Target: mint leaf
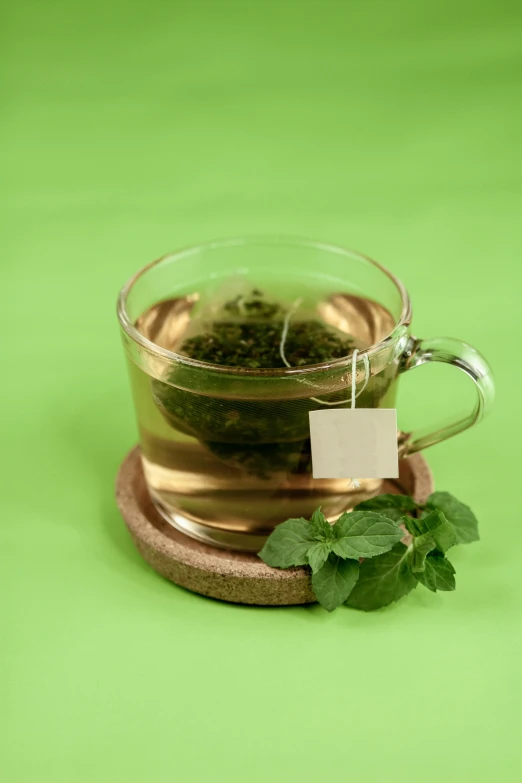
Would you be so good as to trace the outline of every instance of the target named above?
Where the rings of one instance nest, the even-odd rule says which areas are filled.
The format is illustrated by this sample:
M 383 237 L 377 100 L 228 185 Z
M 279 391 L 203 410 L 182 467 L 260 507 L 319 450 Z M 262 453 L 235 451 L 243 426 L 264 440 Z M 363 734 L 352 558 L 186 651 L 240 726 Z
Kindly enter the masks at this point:
M 382 514 L 390 519 L 397 520 L 401 518 L 405 512 L 416 510 L 416 505 L 413 499 L 406 495 L 382 494 L 361 503 L 356 506 L 354 510 L 359 511 L 375 511 Z
M 404 532 L 393 522 L 385 516 L 369 511 L 356 511 L 343 514 L 334 526 L 333 531 L 336 538 L 332 545 L 332 552 L 343 558 L 359 559 L 361 557 L 367 558 L 379 555 L 391 549 L 393 545 L 403 538 Z
M 454 529 L 440 510 L 434 510 L 425 512 L 420 519 L 405 518 L 404 523 L 413 537 L 412 545 L 413 549 L 410 563 L 411 569 L 415 574 L 422 573 L 425 569 L 427 555 L 434 550 L 438 550 L 443 553 L 457 542 Z
M 478 526 L 478 522 L 475 516 L 469 507 L 459 501 L 449 493 L 445 492 L 435 492 L 428 498 L 427 505 L 427 509 L 436 509 L 442 511 L 448 521 L 453 527 L 456 535 L 457 543 L 470 543 L 479 539 Z
M 308 564 L 307 552 L 316 541 L 312 533 L 310 523 L 303 518 L 287 520 L 276 527 L 267 540 L 258 555 L 268 565 L 272 567 L 286 568 Z
M 424 535 L 431 535 L 434 541 L 436 546 L 432 547 L 444 552 L 457 543 L 457 540 L 454 527 L 448 521 L 442 511 L 435 509 L 430 511 L 424 511 L 422 515 L 419 519 L 408 517 L 404 517 L 402 521 L 409 532 L 415 537 L 421 537 Z
M 425 567 L 426 559 L 429 553 L 436 549 L 436 542 L 431 532 L 428 532 L 413 538 L 412 542 L 413 548 L 411 555 L 410 562 L 411 570 L 416 574 L 424 571 Z
M 457 543 L 457 537 L 454 527 L 448 521 L 444 513 L 437 509 L 429 512 L 424 512 L 420 520 L 417 520 L 417 524 L 423 533 L 430 532 L 435 540 L 437 547 L 441 552 L 445 552 Z
M 392 550 L 370 560 L 365 560 L 360 567 L 359 578 L 347 601 L 348 606 L 366 611 L 371 611 L 388 605 L 400 599 L 417 586 L 417 581 L 410 569 L 408 561 L 410 550 L 401 543 L 397 543 Z
M 437 552 L 432 552 L 426 558 L 424 571 L 415 575 L 419 582 L 433 592 L 440 591 L 450 591 L 455 590 L 455 571 L 450 561 L 445 558 L 445 556 Z
M 357 581 L 359 573 L 359 562 L 352 560 L 346 560 L 331 554 L 320 570 L 312 576 L 312 588 L 318 601 L 327 611 L 331 612 L 338 606 L 345 602 Z
M 321 541 L 331 540 L 334 536 L 333 532 L 333 528 L 326 519 L 319 507 L 312 515 L 310 522 L 312 533 L 315 539 Z
M 313 543 L 307 553 L 308 562 L 314 573 L 318 572 L 322 567 L 327 559 L 331 551 L 331 542 L 318 541 Z

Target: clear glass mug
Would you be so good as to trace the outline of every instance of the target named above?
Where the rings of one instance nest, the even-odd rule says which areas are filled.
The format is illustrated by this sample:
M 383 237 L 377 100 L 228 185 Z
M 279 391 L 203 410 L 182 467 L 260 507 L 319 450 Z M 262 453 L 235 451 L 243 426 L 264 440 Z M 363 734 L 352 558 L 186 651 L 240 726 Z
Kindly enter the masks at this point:
M 427 362 L 444 362 L 458 367 L 473 379 L 477 393 L 475 407 L 466 417 L 413 433 L 398 433 L 400 455 L 405 457 L 456 434 L 478 422 L 490 408 L 495 394 L 490 366 L 473 347 L 452 338 L 417 339 L 410 333 L 411 305 L 405 287 L 393 274 L 371 259 L 342 248 L 316 242 L 280 237 L 230 239 L 193 247 L 163 257 L 138 272 L 122 289 L 118 303 L 118 314 L 128 365 L 140 436 L 143 469 L 150 495 L 161 514 L 180 531 L 212 545 L 257 552 L 275 526 L 289 517 L 309 517 L 319 505 L 330 519 L 379 491 L 381 480 L 357 477 L 361 486 L 354 488 L 350 479 L 312 479 L 308 413 L 332 401 L 349 407 L 352 387 L 352 361 L 350 356 L 309 366 L 262 369 L 223 366 L 196 360 L 169 349 L 186 327 L 195 301 L 202 296 L 210 302 L 224 281 L 240 276 L 256 289 L 290 302 L 299 298 L 303 307 L 339 329 L 355 333 L 364 349 L 358 354 L 355 379 L 358 407 L 394 407 L 399 375 Z M 168 299 L 176 314 L 168 334 L 156 338 L 150 308 Z M 366 378 L 364 353 L 369 361 L 370 377 Z

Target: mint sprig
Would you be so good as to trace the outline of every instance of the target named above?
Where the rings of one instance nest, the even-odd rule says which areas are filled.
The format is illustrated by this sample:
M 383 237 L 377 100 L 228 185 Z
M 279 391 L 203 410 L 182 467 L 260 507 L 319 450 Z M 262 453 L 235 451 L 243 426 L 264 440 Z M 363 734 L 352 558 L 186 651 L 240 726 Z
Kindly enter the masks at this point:
M 278 526 L 269 537 L 259 555 L 270 566 L 280 568 L 308 565 L 312 572 L 312 588 L 319 603 L 330 612 L 344 602 L 350 607 L 370 611 L 393 604 L 421 584 L 431 592 L 455 590 L 455 570 L 445 554 L 454 545 L 478 540 L 478 522 L 470 508 L 445 491 L 431 494 L 426 504 L 417 504 L 410 496 L 384 494 L 359 504 L 353 511 L 344 513 L 332 526 L 318 508 L 309 521 L 303 518 L 287 520 Z
M 360 511 L 343 514 L 334 526 L 330 524 L 318 508 L 309 522 L 303 519 L 291 519 L 279 525 L 269 537 L 259 555 L 269 566 L 283 568 L 307 564 L 312 570 L 312 588 L 319 603 L 330 612 L 345 602 L 357 581 L 359 574 L 359 559 L 374 557 L 390 550 L 404 535 L 404 531 L 394 521 L 372 511 Z

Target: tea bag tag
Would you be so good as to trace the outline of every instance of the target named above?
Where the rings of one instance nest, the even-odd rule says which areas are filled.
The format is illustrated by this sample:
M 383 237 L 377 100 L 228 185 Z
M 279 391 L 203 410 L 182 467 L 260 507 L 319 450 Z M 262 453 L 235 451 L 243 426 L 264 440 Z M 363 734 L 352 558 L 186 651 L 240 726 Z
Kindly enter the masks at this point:
M 360 477 L 369 478 L 398 478 L 398 468 L 397 418 L 395 409 L 378 409 L 354 408 L 350 409 L 326 409 L 309 412 L 312 459 L 312 473 L 314 479 L 324 479 Z
M 399 478 L 396 409 L 356 408 L 356 399 L 364 390 L 370 378 L 370 364 L 368 354 L 363 352 L 362 357 L 364 365 L 364 384 L 357 394 L 356 387 L 358 349 L 354 348 L 352 355 L 352 369 L 351 408 L 318 410 L 309 412 L 313 479 L 350 478 L 353 489 L 361 486 L 355 477 L 374 478 Z M 280 354 L 285 366 L 290 367 L 284 351 L 290 320 L 303 300 L 296 299 L 285 318 L 280 343 Z M 343 405 L 345 401 L 331 402 L 315 397 L 309 399 L 323 405 L 332 406 Z

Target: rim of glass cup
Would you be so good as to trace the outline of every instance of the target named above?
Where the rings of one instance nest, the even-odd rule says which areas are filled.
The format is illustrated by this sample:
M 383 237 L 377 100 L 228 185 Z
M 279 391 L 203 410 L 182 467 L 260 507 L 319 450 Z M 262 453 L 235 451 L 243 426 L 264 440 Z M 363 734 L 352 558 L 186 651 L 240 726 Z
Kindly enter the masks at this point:
M 287 376 L 342 367 L 352 360 L 350 355 L 312 365 L 305 365 L 293 368 L 244 368 L 221 365 L 194 359 L 161 347 L 149 340 L 137 330 L 129 318 L 126 307 L 127 298 L 134 284 L 153 267 L 168 259 L 174 261 L 194 255 L 202 251 L 234 246 L 262 244 L 282 244 L 312 248 L 333 253 L 373 265 L 390 279 L 400 294 L 402 307 L 400 315 L 392 331 L 380 341 L 359 352 L 357 361 L 365 355 L 370 356 L 385 348 L 399 336 L 403 327 L 409 324 L 411 317 L 411 303 L 405 286 L 397 277 L 381 264 L 368 256 L 346 248 L 332 244 L 303 238 L 281 235 L 257 235 L 211 241 L 189 246 L 162 256 L 143 267 L 126 282 L 119 294 L 117 304 L 117 314 L 121 327 L 134 342 L 156 355 L 173 362 L 196 368 L 240 375 L 269 376 Z

